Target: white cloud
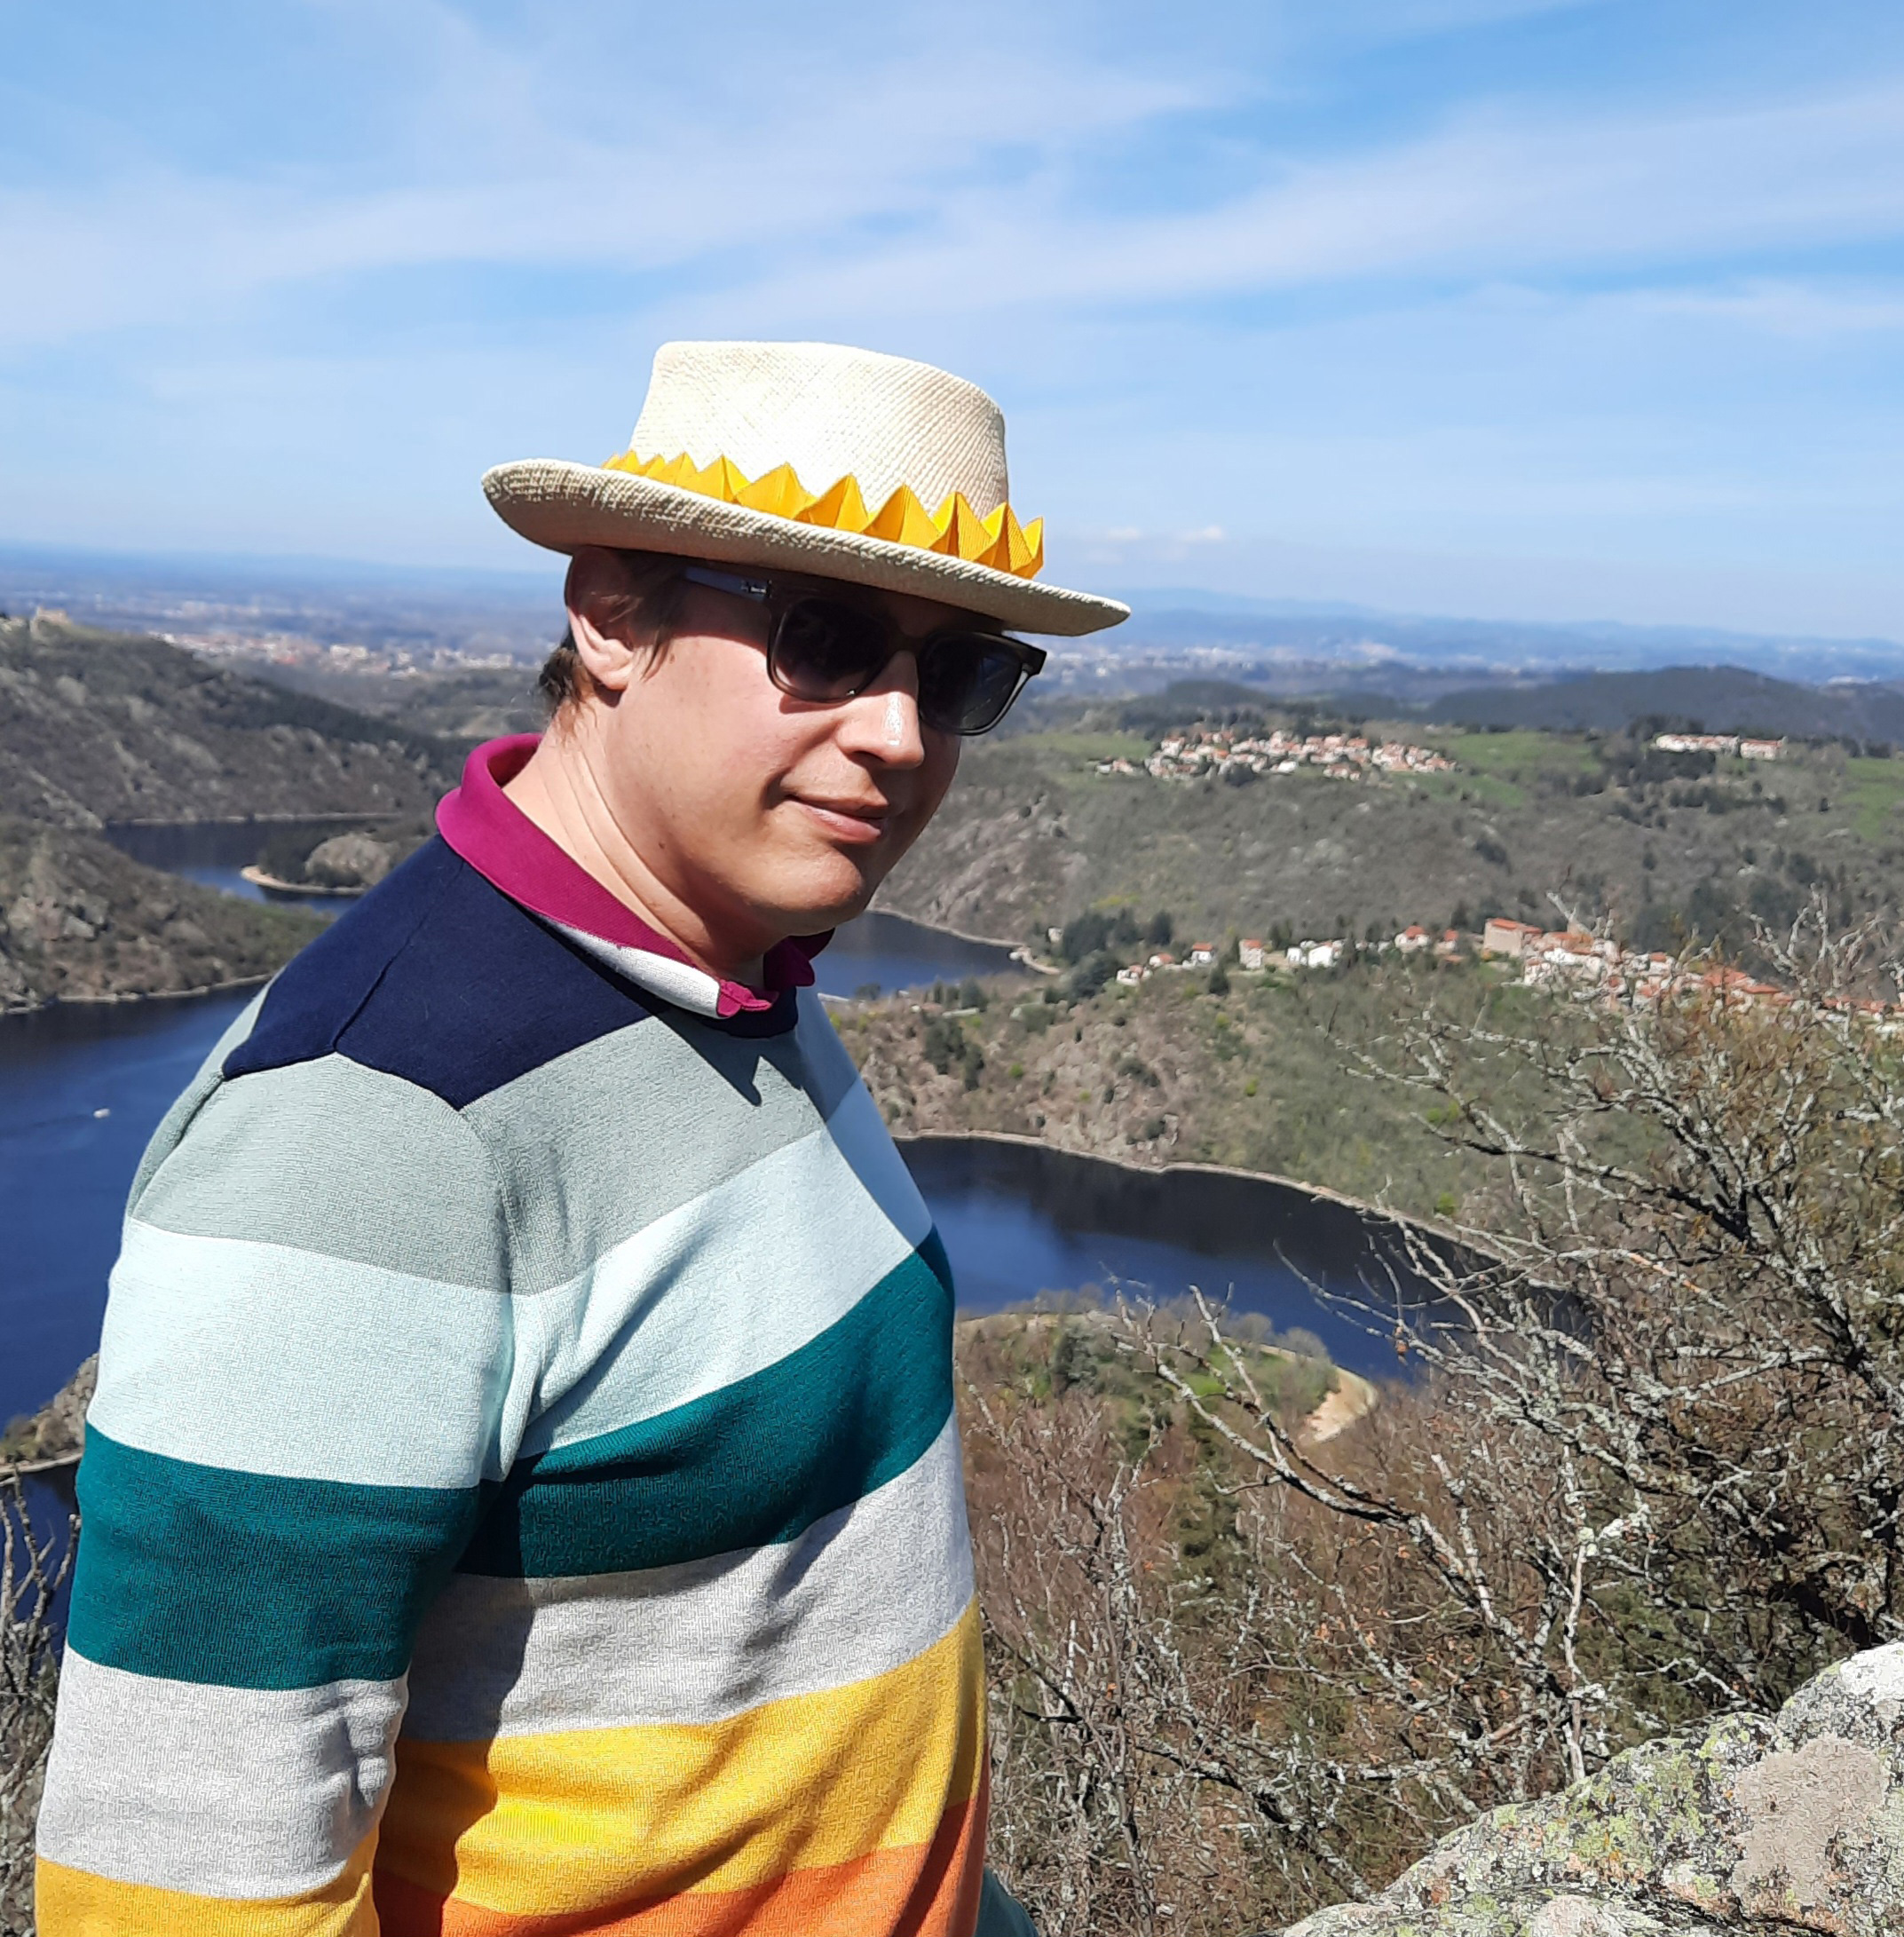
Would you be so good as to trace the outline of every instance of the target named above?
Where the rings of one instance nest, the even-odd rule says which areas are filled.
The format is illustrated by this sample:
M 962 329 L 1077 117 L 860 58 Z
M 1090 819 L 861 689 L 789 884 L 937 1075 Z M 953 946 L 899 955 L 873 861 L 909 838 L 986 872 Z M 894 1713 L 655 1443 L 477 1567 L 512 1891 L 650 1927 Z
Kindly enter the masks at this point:
M 1047 54 L 1029 42 L 1004 62 L 985 36 L 850 63 L 726 44 L 710 15 L 696 62 L 680 64 L 655 97 L 629 101 L 619 75 L 575 76 L 550 51 L 515 57 L 438 6 L 399 8 L 410 27 L 431 28 L 435 73 L 415 103 L 407 169 L 375 186 L 330 186 L 302 171 L 256 174 L 191 172 L 159 156 L 73 186 L 0 189 L 0 259 L 34 299 L 0 312 L 0 344 L 43 343 L 102 328 L 199 319 L 263 291 L 327 279 L 447 265 L 644 272 L 742 254 L 762 265 L 816 249 L 877 260 L 884 237 L 933 229 L 962 194 L 1004 202 L 1020 195 L 1079 147 L 1200 99 L 1188 83 Z M 1001 149 L 1014 158 L 1008 176 L 988 178 Z
M 1722 257 L 1739 250 L 1891 237 L 1904 230 L 1904 87 L 1715 114 L 1639 121 L 1473 115 L 1425 139 L 1344 160 L 1288 166 L 1278 179 L 1212 208 L 1138 219 L 1085 215 L 1035 201 L 1009 203 L 959 194 L 949 198 L 937 233 L 855 264 L 802 270 L 769 292 L 770 304 L 797 316 L 841 300 L 887 311 L 973 303 L 1154 304 L 1382 276 L 1520 275 Z
M 406 164 L 374 186 L 335 187 L 300 170 L 247 178 L 188 170 L 162 157 L 83 185 L 0 191 L 0 258 L 34 298 L 0 310 L 0 344 L 55 342 L 95 330 L 234 312 L 267 293 L 389 272 L 455 265 L 647 275 L 663 317 L 707 283 L 760 328 L 840 331 L 845 320 L 1022 313 L 1027 307 L 1147 306 L 1393 276 L 1526 277 L 1897 234 L 1904 226 L 1904 87 L 1876 87 L 1716 111 L 1617 116 L 1500 107 L 1458 112 L 1429 134 L 1321 159 L 1280 158 L 1271 114 L 1229 194 L 1134 215 L 1102 204 L 1094 164 L 1174 116 L 1239 99 L 1242 82 L 1089 59 L 1026 32 L 1004 62 L 985 29 L 852 61 L 723 41 L 714 16 L 701 15 L 697 61 L 664 48 L 668 86 L 631 95 L 621 77 L 573 73 L 581 54 L 559 43 L 525 53 L 484 36 L 441 6 L 398 7 L 410 59 L 434 62 L 406 137 Z M 1539 8 L 1539 0 L 1421 0 L 1417 30 Z

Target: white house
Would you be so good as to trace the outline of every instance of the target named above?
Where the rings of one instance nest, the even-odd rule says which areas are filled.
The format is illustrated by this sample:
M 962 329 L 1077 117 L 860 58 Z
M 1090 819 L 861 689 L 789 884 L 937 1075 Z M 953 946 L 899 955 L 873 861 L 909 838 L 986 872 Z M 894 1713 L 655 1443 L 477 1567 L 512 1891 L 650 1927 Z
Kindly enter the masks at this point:
M 1345 950 L 1345 943 L 1339 938 L 1322 941 L 1306 940 L 1291 946 L 1287 952 L 1287 959 L 1292 966 L 1303 968 L 1322 969 L 1334 967 L 1341 959 Z

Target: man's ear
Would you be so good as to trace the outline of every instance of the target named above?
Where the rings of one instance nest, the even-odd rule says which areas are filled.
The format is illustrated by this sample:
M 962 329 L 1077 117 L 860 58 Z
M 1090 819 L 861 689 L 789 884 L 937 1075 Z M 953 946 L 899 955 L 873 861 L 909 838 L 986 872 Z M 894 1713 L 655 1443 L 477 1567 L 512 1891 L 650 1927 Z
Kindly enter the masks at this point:
M 632 597 L 626 562 L 612 549 L 591 546 L 581 548 L 573 556 L 566 577 L 565 597 L 571 633 L 581 664 L 598 686 L 617 694 L 628 689 L 646 651 L 636 636 L 638 602 Z

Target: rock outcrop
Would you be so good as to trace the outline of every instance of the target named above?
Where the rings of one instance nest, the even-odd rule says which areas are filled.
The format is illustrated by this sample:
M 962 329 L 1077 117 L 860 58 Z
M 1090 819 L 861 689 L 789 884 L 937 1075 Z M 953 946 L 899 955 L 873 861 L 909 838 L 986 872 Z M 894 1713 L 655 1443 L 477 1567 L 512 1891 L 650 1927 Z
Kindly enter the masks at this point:
M 1738 1716 L 1624 1753 L 1591 1779 L 1537 1804 L 1503 1807 L 1447 1838 L 1372 1902 L 1332 1906 L 1293 1927 L 1288 1937 L 1652 1937 L 1652 1933 L 1813 1931 L 1837 1937 L 1892 1937 L 1904 1930 L 1904 1644 L 1853 1656 L 1806 1684 L 1774 1717 Z
M 264 979 L 320 930 L 320 924 L 303 911 L 263 906 L 142 866 L 99 838 L 0 814 L 0 1012 L 45 1005 L 186 992 Z
M 311 851 L 304 863 L 304 878 L 328 887 L 366 889 L 378 884 L 391 870 L 399 855 L 397 846 L 361 832 L 348 832 L 327 838 Z
M 61 1390 L 34 1415 L 11 1423 L 0 1437 L 0 1469 L 12 1465 L 35 1466 L 46 1462 L 76 1462 L 83 1444 L 85 1415 L 97 1385 L 98 1354 L 88 1356 Z

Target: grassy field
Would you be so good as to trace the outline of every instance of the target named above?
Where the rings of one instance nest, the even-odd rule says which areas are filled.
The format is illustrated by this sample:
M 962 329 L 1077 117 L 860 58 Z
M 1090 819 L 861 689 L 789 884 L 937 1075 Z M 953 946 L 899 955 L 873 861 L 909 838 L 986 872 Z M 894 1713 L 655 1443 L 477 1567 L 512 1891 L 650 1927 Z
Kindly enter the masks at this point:
M 1867 844 L 1892 843 L 1904 839 L 1904 761 L 1853 757 L 1844 761 L 1844 810 L 1857 838 Z

